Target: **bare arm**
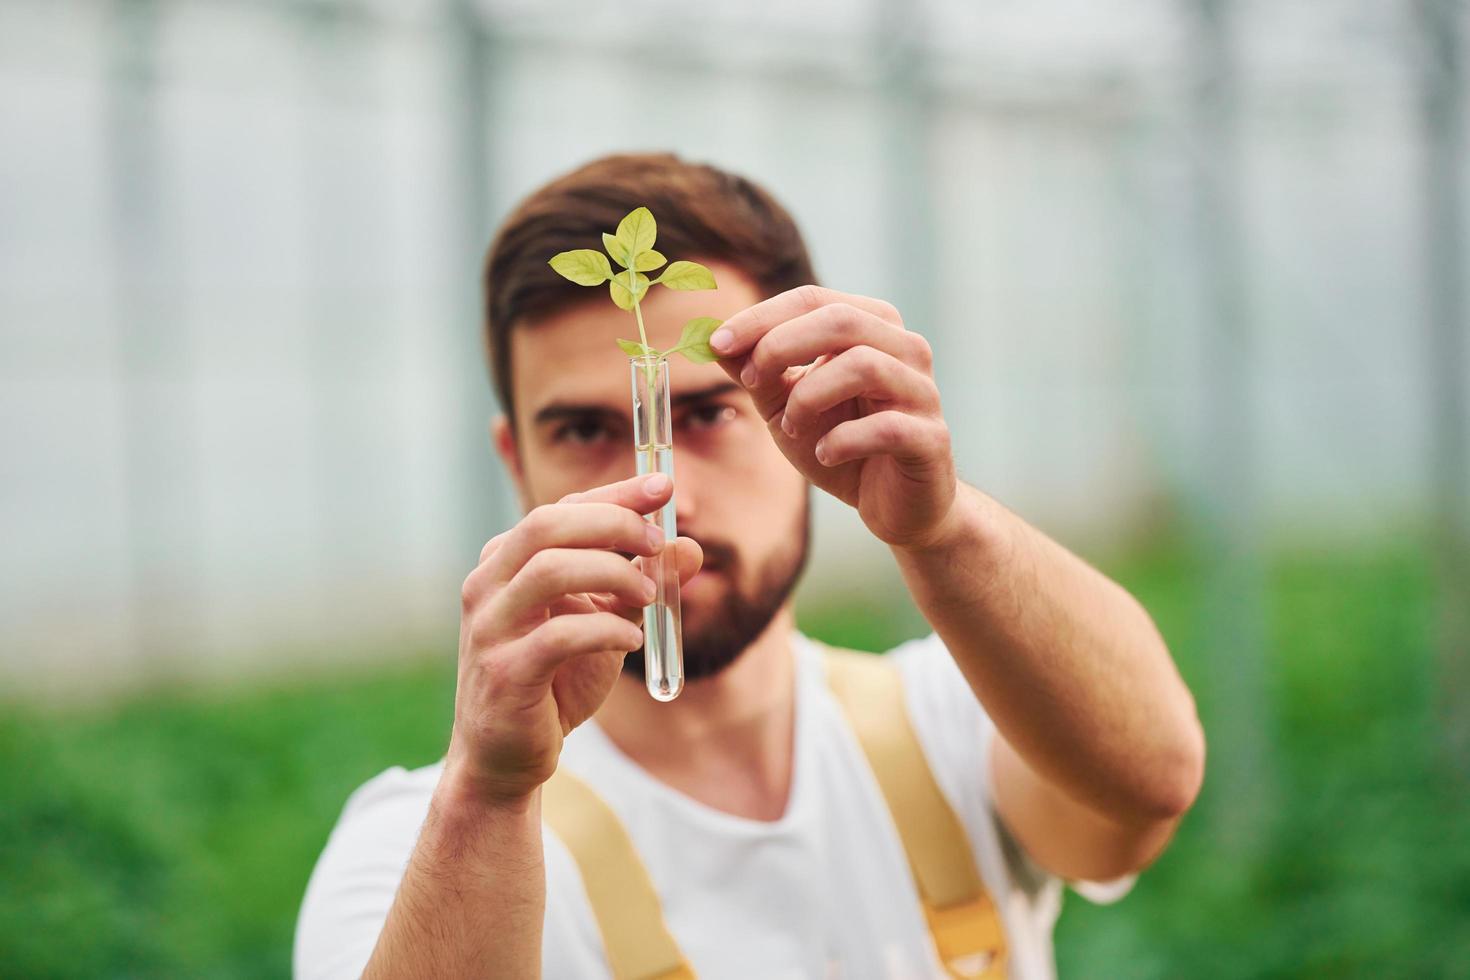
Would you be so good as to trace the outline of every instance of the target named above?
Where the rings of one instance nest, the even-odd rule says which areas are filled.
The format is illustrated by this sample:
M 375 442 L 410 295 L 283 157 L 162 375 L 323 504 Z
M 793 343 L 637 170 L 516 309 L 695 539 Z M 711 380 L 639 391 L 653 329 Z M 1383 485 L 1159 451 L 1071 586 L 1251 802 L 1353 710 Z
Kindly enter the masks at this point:
M 652 594 L 652 584 L 627 556 L 657 554 L 665 545 L 641 518 L 666 503 L 674 490 L 668 478 L 655 490 L 640 476 L 535 508 L 513 528 L 491 540 L 464 584 L 454 725 L 444 769 L 419 836 L 363 976 L 371 978 L 540 977 L 546 884 L 540 820 L 542 785 L 555 770 L 565 735 L 591 715 L 611 691 L 626 653 L 642 644 L 642 630 L 634 623 Z M 697 572 L 702 557 L 695 542 L 683 537 L 675 542 L 678 571 L 683 580 Z
M 1194 703 L 1150 617 L 1126 591 L 976 489 L 960 483 L 947 528 L 926 545 L 893 548 L 911 592 L 998 727 L 991 757 L 997 808 L 1007 825 L 1038 864 L 1069 879 L 1106 879 L 1143 867 L 1159 854 L 1198 792 L 1203 776 L 1204 742 Z
M 1203 738 L 1190 697 L 1149 617 L 1127 592 L 977 490 L 958 481 L 927 340 L 907 328 L 897 308 L 880 300 L 806 284 L 771 297 L 730 317 L 709 340 L 726 372 L 748 390 L 779 448 L 812 483 L 855 508 L 867 527 L 895 552 L 909 589 L 998 727 L 993 770 L 997 805 L 1007 825 L 1037 862 L 1066 878 L 1105 878 L 1140 867 L 1157 854 L 1198 791 L 1203 769 Z
M 365 980 L 483 976 L 534 978 L 539 976 L 545 885 L 540 819 L 540 791 L 514 803 L 487 802 L 461 784 L 461 778 L 446 771 L 431 802 L 428 816 L 364 976 Z

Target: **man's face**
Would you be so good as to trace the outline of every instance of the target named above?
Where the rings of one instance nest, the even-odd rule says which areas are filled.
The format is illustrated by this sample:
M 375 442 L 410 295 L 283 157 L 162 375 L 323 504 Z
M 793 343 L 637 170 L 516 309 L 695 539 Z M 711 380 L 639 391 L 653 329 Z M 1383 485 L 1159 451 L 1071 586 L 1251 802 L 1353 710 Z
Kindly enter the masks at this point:
M 714 674 L 734 659 L 766 626 L 789 597 L 806 559 L 809 527 L 809 484 L 781 453 L 745 391 L 716 364 L 694 364 L 675 354 L 670 360 L 676 518 L 679 533 L 697 540 L 704 552 L 704 568 L 683 587 L 681 599 L 686 677 L 693 680 Z M 496 420 L 496 446 L 517 484 L 525 510 L 568 494 L 624 479 L 636 473 L 632 428 L 630 364 L 615 338 L 638 339 L 635 317 L 613 305 L 604 288 L 589 292 L 589 302 L 518 327 L 511 332 L 512 395 L 517 417 L 514 434 L 503 418 Z M 697 316 L 728 317 L 763 298 L 748 277 L 728 263 L 707 262 L 720 287 L 713 291 L 676 291 L 654 286 L 641 303 L 649 344 L 659 350 L 675 346 L 684 323 Z M 630 654 L 625 669 L 642 672 L 642 654 Z

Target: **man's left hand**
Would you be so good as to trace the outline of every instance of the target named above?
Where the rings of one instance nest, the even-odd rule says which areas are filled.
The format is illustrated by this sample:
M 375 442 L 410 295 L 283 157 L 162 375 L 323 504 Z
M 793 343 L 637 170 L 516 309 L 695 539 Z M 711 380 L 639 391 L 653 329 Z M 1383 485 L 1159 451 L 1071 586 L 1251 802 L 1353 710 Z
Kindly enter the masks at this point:
M 794 288 L 750 307 L 729 318 L 710 340 L 724 370 L 746 388 L 782 452 L 813 484 L 856 508 L 868 529 L 894 547 L 919 548 L 942 539 L 954 519 L 957 482 L 948 427 L 942 416 L 930 345 L 920 334 L 906 329 L 896 308 L 883 301 L 810 285 Z

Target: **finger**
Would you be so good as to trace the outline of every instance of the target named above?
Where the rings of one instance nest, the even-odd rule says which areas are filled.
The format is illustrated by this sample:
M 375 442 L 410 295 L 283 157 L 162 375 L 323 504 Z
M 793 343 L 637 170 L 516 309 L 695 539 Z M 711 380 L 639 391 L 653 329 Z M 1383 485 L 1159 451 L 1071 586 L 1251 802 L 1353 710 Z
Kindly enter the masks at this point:
M 927 414 L 939 410 L 938 390 L 932 379 L 889 354 L 864 345 L 849 348 L 823 364 L 805 373 L 788 394 L 780 424 L 788 436 L 813 432 L 818 419 L 825 412 L 851 399 L 862 397 L 911 409 L 917 414 Z
M 585 491 L 566 494 L 557 503 L 589 503 L 594 502 L 611 503 L 631 509 L 641 514 L 651 513 L 669 500 L 673 492 L 672 480 L 666 474 L 654 473 L 632 477 Z
M 679 578 L 681 585 L 685 583 L 701 570 L 703 562 L 703 554 L 702 547 L 691 538 L 681 536 L 675 540 L 675 553 Z
M 901 463 L 916 467 L 925 467 L 947 457 L 950 451 L 949 431 L 941 419 L 920 417 L 896 410 L 885 410 L 837 424 L 815 444 L 814 451 L 818 461 L 827 466 L 834 466 L 857 459 L 888 454 Z
M 703 558 L 703 552 L 701 546 L 691 538 L 684 536 L 679 536 L 674 543 L 674 555 L 678 570 L 681 584 L 691 578 L 702 568 Z M 649 559 L 640 557 L 634 561 L 641 568 Z
M 703 556 L 702 548 L 691 538 L 680 536 L 674 542 L 673 559 L 676 563 L 680 584 L 685 583 L 702 568 Z M 653 575 L 654 566 L 650 563 L 660 560 L 668 561 L 670 557 L 667 552 L 654 558 L 639 558 L 634 561 L 641 570 L 646 568 L 650 569 L 646 574 Z
M 741 382 L 748 387 L 758 387 L 767 379 L 776 377 L 788 367 L 809 364 L 825 353 L 835 354 L 848 348 L 863 345 L 882 351 L 905 363 L 924 371 L 932 370 L 932 353 L 926 340 L 920 335 L 888 322 L 867 311 L 845 303 L 832 303 L 779 324 L 764 335 L 751 350 L 747 365 L 742 369 Z
M 758 414 L 768 424 L 774 423 L 785 405 L 787 395 L 793 386 L 809 370 L 809 365 L 801 365 L 764 378 L 759 386 L 745 387 Z M 739 367 L 721 362 L 737 383 L 742 383 L 739 376 Z M 749 357 L 738 359 L 743 363 L 748 363 Z
M 725 372 L 730 379 L 738 384 L 742 384 L 741 377 L 745 367 L 749 363 L 750 354 L 742 356 L 721 359 L 716 362 Z M 784 400 L 784 393 L 778 392 L 773 396 L 768 396 L 768 400 L 778 409 Z M 816 358 L 812 365 L 819 365 L 829 358 L 829 354 L 823 353 Z M 769 421 L 772 411 L 762 411 L 762 417 Z M 795 381 L 794 377 L 788 380 Z
M 654 555 L 664 548 L 663 534 L 651 525 L 635 510 L 614 503 L 589 501 L 580 503 L 562 503 L 541 505 L 532 510 L 509 533 L 487 562 L 487 572 L 494 581 L 509 582 L 535 554 L 549 548 L 610 549 L 637 555 Z M 644 493 L 643 501 L 656 499 Z
M 565 600 L 560 600 L 552 608 L 553 615 L 558 615 L 564 612 L 572 613 L 583 612 L 589 609 L 609 612 L 634 623 L 642 624 L 645 605 L 625 603 L 611 593 L 587 593 L 578 598 L 586 600 L 587 605 L 573 606 Z
M 551 616 L 577 614 L 605 609 L 617 601 L 608 593 L 573 593 L 558 598 L 548 605 L 547 610 Z
M 575 657 L 589 654 L 616 651 L 627 652 L 638 648 L 643 642 L 642 630 L 634 624 L 609 612 L 599 611 L 553 617 L 511 644 L 503 653 L 509 660 L 506 667 L 506 676 L 514 683 L 526 686 L 544 685 L 551 682 L 557 669 Z
M 845 303 L 864 310 L 895 325 L 901 325 L 902 320 L 896 308 L 884 301 L 854 294 L 843 293 L 813 284 L 807 284 L 790 289 L 740 311 L 725 321 L 710 338 L 711 347 L 723 359 L 743 355 L 748 352 L 763 335 L 779 324 L 830 303 Z
M 702 567 L 703 556 L 702 549 L 693 539 L 680 536 L 674 543 L 674 553 L 681 585 L 686 584 Z M 590 596 L 599 608 L 609 610 L 633 621 L 641 622 L 645 604 L 629 605 L 606 593 L 600 593 Z M 648 559 L 638 558 L 635 562 L 642 571 L 642 563 Z
M 510 528 L 498 534 L 490 539 L 482 549 L 480 556 L 479 563 L 484 564 L 489 557 L 494 554 L 510 533 Z
M 531 557 L 506 587 L 496 594 L 494 601 L 497 614 L 517 619 L 530 610 L 543 609 L 568 594 L 594 592 L 610 593 L 625 602 L 641 605 L 651 601 L 654 593 L 653 584 L 631 561 L 611 552 L 595 550 L 553 548 L 540 551 Z

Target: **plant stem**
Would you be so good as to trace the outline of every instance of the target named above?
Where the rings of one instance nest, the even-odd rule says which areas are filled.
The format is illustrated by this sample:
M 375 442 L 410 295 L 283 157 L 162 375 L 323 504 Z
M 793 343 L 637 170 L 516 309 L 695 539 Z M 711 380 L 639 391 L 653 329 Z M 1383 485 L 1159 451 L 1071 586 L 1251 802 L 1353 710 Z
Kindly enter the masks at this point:
M 641 315 L 641 309 L 636 292 L 630 291 L 634 298 L 634 310 L 641 342 L 646 350 L 648 346 L 643 319 Z M 636 279 L 630 271 L 630 280 L 636 288 Z
M 647 340 L 643 319 L 641 313 L 641 306 L 638 300 L 637 292 L 630 291 L 634 298 L 634 310 L 641 342 L 646 355 L 650 349 Z M 645 374 L 649 388 L 653 387 L 657 363 L 659 359 L 651 359 L 645 365 Z M 630 283 L 636 288 L 636 277 L 633 271 L 629 270 Z

